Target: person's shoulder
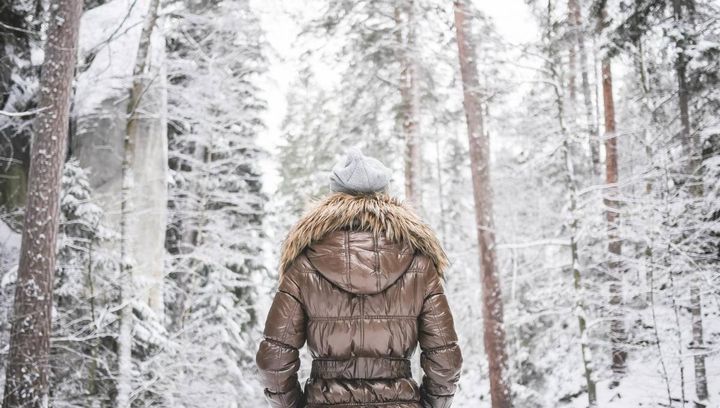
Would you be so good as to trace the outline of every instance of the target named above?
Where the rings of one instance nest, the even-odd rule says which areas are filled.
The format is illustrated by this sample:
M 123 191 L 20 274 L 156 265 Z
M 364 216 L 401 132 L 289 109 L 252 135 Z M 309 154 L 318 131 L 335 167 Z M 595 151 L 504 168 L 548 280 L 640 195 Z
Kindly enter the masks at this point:
M 422 290 L 425 298 L 434 294 L 439 294 L 444 292 L 442 281 L 442 279 L 432 258 L 422 253 L 416 253 L 411 269 L 416 275 L 421 284 Z
M 287 269 L 284 274 L 288 276 L 292 276 L 299 277 L 308 274 L 313 273 L 315 269 L 305 253 L 305 251 L 293 259 L 290 263 Z
M 437 269 L 432 259 L 428 256 L 422 253 L 417 252 L 414 257 L 410 270 L 418 274 L 422 275 L 426 278 L 431 277 L 438 274 Z
M 306 255 L 302 253 L 293 260 L 281 274 L 281 282 L 280 284 L 281 288 L 285 287 L 292 288 L 294 292 L 301 292 L 302 288 L 304 285 L 308 275 L 314 273 L 314 269 Z

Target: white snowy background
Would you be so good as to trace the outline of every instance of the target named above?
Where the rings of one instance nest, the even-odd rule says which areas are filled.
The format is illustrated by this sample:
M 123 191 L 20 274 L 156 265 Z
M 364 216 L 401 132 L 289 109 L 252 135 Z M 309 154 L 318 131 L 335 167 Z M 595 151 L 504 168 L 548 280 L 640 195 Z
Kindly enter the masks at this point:
M 115 407 L 118 390 L 128 386 L 133 407 L 265 407 L 253 360 L 265 316 L 277 284 L 277 255 L 285 233 L 309 202 L 327 192 L 328 171 L 349 146 L 357 146 L 393 168 L 392 193 L 403 197 L 404 150 L 398 85 L 402 55 L 411 55 L 418 67 L 422 199 L 418 210 L 439 235 L 452 261 L 446 284 L 465 360 L 460 386 L 453 407 L 490 408 L 488 370 L 483 344 L 482 301 L 467 137 L 451 1 L 414 0 L 417 39 L 412 48 L 398 40 L 393 12 L 404 2 L 389 1 L 176 0 L 163 2 L 152 38 L 147 91 L 141 109 L 142 138 L 136 147 L 130 228 L 133 295 L 123 295 L 121 288 L 128 282 L 118 269 L 122 143 L 132 71 L 148 0 L 88 0 L 83 17 L 73 100 L 70 149 L 64 173 L 51 357 L 50 405 L 54 407 Z M 597 387 L 597 406 L 605 408 L 720 406 L 720 4 L 715 0 L 695 0 L 694 24 L 674 24 L 670 1 L 607 1 L 609 19 L 602 33 L 596 34 L 596 1 L 580 0 L 588 98 L 583 95 L 580 56 L 569 26 L 567 0 L 471 1 L 474 43 L 491 147 L 491 173 L 499 274 L 503 292 L 509 380 L 515 407 L 588 407 L 588 392 L 582 364 L 588 364 Z M 600 137 L 600 161 L 605 159 L 600 60 L 611 55 L 618 141 L 620 222 L 623 273 L 614 277 L 608 267 L 604 171 L 594 175 L 587 142 L 593 129 Z M 25 111 L 37 85 L 37 67 L 43 63 L 44 25 L 34 11 L 48 8 L 44 2 L 22 0 L 12 5 L 32 33 L 25 43 L 3 43 L 12 86 L 3 86 L 5 111 Z M 22 206 L 10 203 L 9 192 L 23 183 L 0 183 L 0 385 L 4 378 L 20 239 Z M 703 186 L 703 197 L 692 197 L 683 186 L 687 159 L 680 136 L 676 67 L 679 39 L 685 39 L 693 132 L 697 134 L 703 162 L 697 178 Z M 621 345 L 628 354 L 626 373 L 618 380 L 611 369 L 610 320 L 620 315 L 627 334 Z M 14 147 L 28 141 L 31 118 L 2 116 L 0 132 Z M 700 287 L 704 346 L 693 343 L 690 287 Z M 704 356 L 709 399 L 700 401 L 696 394 L 696 358 Z M 119 336 L 121 308 L 129 303 L 134 311 L 132 336 Z M 624 29 L 638 6 L 658 3 L 642 13 L 639 38 Z M 574 286 L 569 240 L 578 243 L 579 286 Z M 122 342 L 133 349 L 131 366 L 118 365 L 118 347 Z M 617 278 L 622 286 L 622 305 L 610 305 L 610 284 Z M 22 163 L 20 150 L 0 148 L 8 163 Z M 1 175 L 12 181 L 17 167 L 7 165 Z M 300 381 L 309 375 L 309 359 L 305 352 Z M 569 191 L 578 192 L 578 207 L 571 212 Z M 585 333 L 578 328 L 578 315 L 587 320 Z M 563 143 L 568 142 L 569 161 L 562 159 Z M 591 351 L 582 361 L 581 343 Z

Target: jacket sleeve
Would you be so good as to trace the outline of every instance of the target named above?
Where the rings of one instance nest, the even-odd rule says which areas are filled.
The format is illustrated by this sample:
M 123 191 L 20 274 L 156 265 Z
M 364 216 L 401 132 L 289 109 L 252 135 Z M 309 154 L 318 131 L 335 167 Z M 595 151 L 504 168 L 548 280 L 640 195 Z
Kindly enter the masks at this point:
M 306 316 L 301 300 L 299 287 L 295 279 L 290 275 L 292 271 L 287 271 L 283 277 L 268 314 L 264 331 L 264 339 L 260 344 L 256 357 L 256 361 L 266 397 L 273 408 L 300 408 L 304 406 L 303 395 L 298 379 L 297 373 L 300 367 L 299 350 L 304 344 L 306 339 Z
M 426 273 L 429 274 L 421 313 L 419 317 L 419 324 L 418 337 L 421 350 L 421 366 L 424 372 L 421 388 L 422 404 L 424 408 L 450 408 L 460 374 L 462 362 L 462 357 L 451 313 L 443 287 L 435 268 L 431 267 Z

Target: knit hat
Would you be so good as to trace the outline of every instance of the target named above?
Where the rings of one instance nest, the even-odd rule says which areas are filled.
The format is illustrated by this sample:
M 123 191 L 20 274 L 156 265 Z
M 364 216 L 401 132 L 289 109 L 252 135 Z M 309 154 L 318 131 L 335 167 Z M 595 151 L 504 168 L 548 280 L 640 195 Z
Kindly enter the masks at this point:
M 386 167 L 378 160 L 370 157 L 364 156 L 360 149 L 356 148 L 350 148 L 344 160 L 337 163 L 333 168 L 330 177 L 330 189 L 335 192 L 356 193 L 371 193 L 383 191 L 388 185 L 390 174 L 390 170 Z

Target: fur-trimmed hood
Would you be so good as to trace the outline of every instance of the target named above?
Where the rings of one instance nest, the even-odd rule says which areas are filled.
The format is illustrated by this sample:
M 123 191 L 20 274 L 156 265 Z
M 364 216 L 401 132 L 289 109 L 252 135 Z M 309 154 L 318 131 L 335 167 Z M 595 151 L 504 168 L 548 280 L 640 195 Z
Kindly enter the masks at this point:
M 280 273 L 281 277 L 295 259 L 309 247 L 323 239 L 328 233 L 339 230 L 368 231 L 379 237 L 383 237 L 389 241 L 408 244 L 416 251 L 425 255 L 433 262 L 439 275 L 442 276 L 448 265 L 448 259 L 433 231 L 409 207 L 399 200 L 384 193 L 361 195 L 354 195 L 343 193 L 334 193 L 322 199 L 303 215 L 299 221 L 292 227 L 282 246 L 280 261 Z

